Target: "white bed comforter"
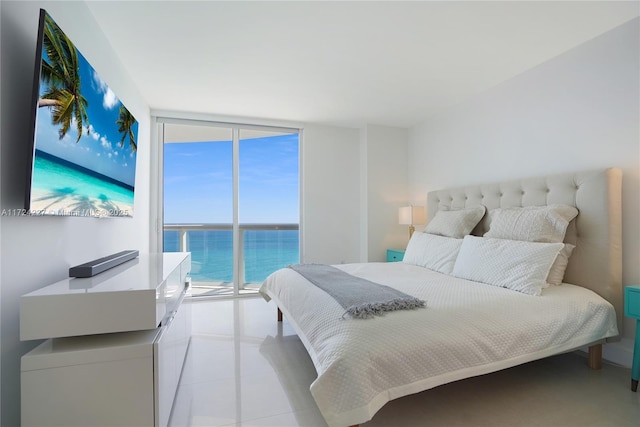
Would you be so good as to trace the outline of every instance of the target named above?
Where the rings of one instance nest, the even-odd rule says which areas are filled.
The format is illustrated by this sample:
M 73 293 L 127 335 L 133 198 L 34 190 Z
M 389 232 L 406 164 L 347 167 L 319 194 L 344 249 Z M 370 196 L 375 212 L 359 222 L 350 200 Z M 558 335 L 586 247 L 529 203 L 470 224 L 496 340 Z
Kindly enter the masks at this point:
M 551 355 L 578 348 L 604 338 L 617 335 L 616 316 L 612 305 L 591 291 L 577 286 L 567 285 L 549 287 L 538 297 L 475 282 L 459 279 L 420 267 L 399 262 L 335 265 L 348 273 L 390 286 L 426 301 L 426 309 L 393 312 L 373 319 L 342 319 L 343 309 L 334 299 L 287 267 L 267 277 L 260 291 L 266 300 L 273 299 L 295 329 L 306 348 L 316 368 L 318 377 L 311 385 L 311 392 L 322 414 L 330 426 L 345 426 L 368 421 L 387 401 L 453 381 L 499 370 Z

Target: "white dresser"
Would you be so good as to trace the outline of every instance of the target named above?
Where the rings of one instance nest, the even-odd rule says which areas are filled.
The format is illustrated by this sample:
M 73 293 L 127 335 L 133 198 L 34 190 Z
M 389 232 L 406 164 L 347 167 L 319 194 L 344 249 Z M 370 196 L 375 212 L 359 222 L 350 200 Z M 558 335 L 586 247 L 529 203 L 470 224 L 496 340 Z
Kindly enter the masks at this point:
M 167 426 L 191 335 L 191 319 L 190 304 L 183 304 L 184 299 L 189 297 L 189 279 L 191 260 L 189 252 L 144 255 L 91 278 L 69 278 L 21 297 L 21 340 L 48 339 L 21 358 L 21 413 L 23 426 Z

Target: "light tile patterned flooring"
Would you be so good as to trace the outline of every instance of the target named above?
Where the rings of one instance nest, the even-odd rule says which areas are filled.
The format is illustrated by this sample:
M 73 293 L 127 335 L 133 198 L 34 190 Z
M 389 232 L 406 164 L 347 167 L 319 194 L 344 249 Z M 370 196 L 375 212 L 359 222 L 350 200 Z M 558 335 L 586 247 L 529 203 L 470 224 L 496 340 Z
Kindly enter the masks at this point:
M 304 347 L 287 321 L 277 323 L 275 305 L 259 298 L 193 301 L 193 335 L 169 427 L 206 426 L 257 426 L 291 427 L 298 426 L 321 427 L 326 425 L 309 392 L 309 387 L 316 377 L 315 369 Z M 630 370 L 606 364 L 602 371 L 591 371 L 586 366 L 586 360 L 581 354 L 571 353 L 537 361 L 496 373 L 449 384 L 389 402 L 364 427 L 399 426 L 510 426 L 559 426 L 638 427 L 640 423 L 640 394 L 629 391 Z

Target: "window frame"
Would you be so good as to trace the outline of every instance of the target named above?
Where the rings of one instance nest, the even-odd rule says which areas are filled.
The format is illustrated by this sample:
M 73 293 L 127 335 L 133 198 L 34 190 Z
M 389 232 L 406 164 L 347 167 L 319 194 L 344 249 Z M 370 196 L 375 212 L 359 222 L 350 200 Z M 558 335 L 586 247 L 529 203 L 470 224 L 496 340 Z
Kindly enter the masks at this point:
M 150 212 L 150 252 L 163 252 L 164 214 L 164 125 L 171 124 L 228 128 L 232 130 L 233 158 L 233 224 L 233 297 L 251 296 L 240 292 L 242 285 L 239 280 L 244 276 L 240 273 L 242 262 L 239 255 L 241 251 L 239 215 L 239 158 L 240 136 L 241 130 L 249 130 L 271 132 L 298 133 L 298 210 L 299 256 L 301 263 L 304 258 L 303 250 L 304 246 L 303 207 L 303 164 L 302 160 L 303 146 L 303 127 L 294 125 L 283 125 L 248 123 L 237 121 L 218 120 L 211 118 L 172 117 L 171 115 L 151 115 L 151 140 L 155 143 L 151 143 L 151 162 L 150 173 L 151 177 Z

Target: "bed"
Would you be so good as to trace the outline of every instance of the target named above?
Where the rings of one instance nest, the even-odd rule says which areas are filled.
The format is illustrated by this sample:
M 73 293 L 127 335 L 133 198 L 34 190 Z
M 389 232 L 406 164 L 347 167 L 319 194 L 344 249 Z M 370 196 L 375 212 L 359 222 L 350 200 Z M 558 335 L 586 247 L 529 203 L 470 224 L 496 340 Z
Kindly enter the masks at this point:
M 419 232 L 410 240 L 404 262 L 343 264 L 334 267 L 350 275 L 384 285 L 426 302 L 426 308 L 393 311 L 370 319 L 355 319 L 345 315 L 345 310 L 334 298 L 290 268 L 278 270 L 266 279 L 260 290 L 264 298 L 276 302 L 280 321 L 283 313 L 302 341 L 316 369 L 318 377 L 311 386 L 311 393 L 329 426 L 352 426 L 368 421 L 388 401 L 447 383 L 500 370 L 545 357 L 582 348 L 589 347 L 589 366 L 597 369 L 601 362 L 601 343 L 618 338 L 622 319 L 621 248 L 621 171 L 610 168 L 435 191 L 427 195 L 428 224 L 425 231 L 437 231 L 444 218 L 468 218 L 467 212 L 474 212 L 479 221 L 465 223 L 464 235 L 450 236 Z M 528 241 L 526 236 L 500 235 L 500 230 L 509 233 L 533 211 L 575 211 L 577 216 L 568 215 L 559 241 Z M 538 279 L 533 287 L 519 288 L 519 266 L 527 265 L 526 270 L 544 270 L 530 265 L 558 262 L 557 254 L 568 248 L 572 248 L 560 278 L 562 284 L 547 286 L 549 266 L 545 269 L 543 286 Z M 512 267 L 494 274 L 503 261 Z M 446 257 L 447 245 L 459 248 Z M 421 264 L 421 257 L 428 257 L 427 266 Z

